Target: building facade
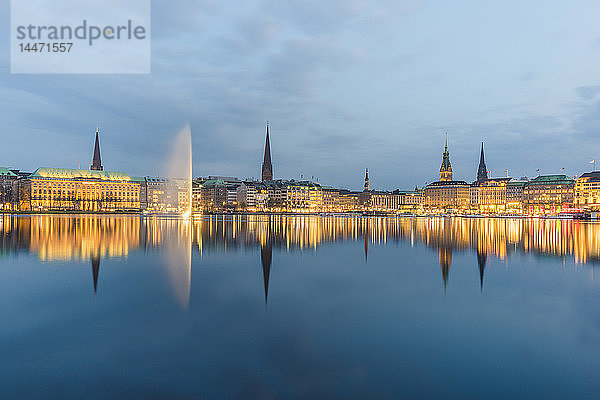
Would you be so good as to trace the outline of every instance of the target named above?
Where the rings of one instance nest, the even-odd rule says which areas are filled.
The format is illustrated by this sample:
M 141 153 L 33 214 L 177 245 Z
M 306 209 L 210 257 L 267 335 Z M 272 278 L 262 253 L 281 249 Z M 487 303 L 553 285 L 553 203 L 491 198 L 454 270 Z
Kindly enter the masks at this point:
M 531 180 L 524 185 L 523 192 L 523 204 L 524 212 L 531 215 L 555 214 L 569 210 L 573 206 L 575 181 L 565 175 L 547 175 L 545 176 L 539 176 Z
M 135 181 L 131 176 L 121 172 L 41 167 L 25 179 L 20 186 L 19 200 L 20 204 L 20 210 L 41 212 L 50 211 L 78 211 L 101 212 L 140 212 L 140 182 Z
M 574 189 L 574 206 L 581 209 L 593 211 L 600 211 L 600 172 L 588 172 L 590 173 L 585 173 L 579 177 L 576 181 Z

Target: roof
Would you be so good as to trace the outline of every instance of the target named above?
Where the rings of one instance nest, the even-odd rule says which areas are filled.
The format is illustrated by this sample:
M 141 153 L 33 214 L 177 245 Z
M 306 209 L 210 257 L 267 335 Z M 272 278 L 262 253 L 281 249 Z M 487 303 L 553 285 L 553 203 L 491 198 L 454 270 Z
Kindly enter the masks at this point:
M 507 181 L 507 186 L 523 186 L 529 182 L 530 181 L 522 180 L 512 180 L 508 182 Z
M 145 182 L 146 180 L 146 178 L 142 177 L 131 177 L 131 180 L 137 182 Z
M 526 185 L 537 185 L 558 184 L 571 184 L 575 182 L 574 180 L 570 178 L 566 175 L 562 174 L 563 175 L 551 175 L 539 176 L 529 181 Z
M 463 181 L 436 181 L 426 185 L 426 187 L 439 186 L 458 186 L 456 185 L 465 186 L 470 186 L 467 182 Z
M 593 172 L 585 173 L 580 176 L 579 178 L 589 178 L 586 180 L 593 181 L 600 181 L 600 171 L 595 171 Z
M 18 175 L 14 173 L 7 168 L 5 167 L 0 167 L 0 176 L 8 176 L 15 177 Z
M 205 182 L 204 181 L 203 187 L 210 186 L 225 186 L 225 181 L 221 179 L 210 179 Z
M 51 178 L 74 179 L 93 179 L 119 181 L 130 181 L 132 180 L 131 176 L 123 172 L 111 171 L 102 171 L 78 169 L 58 168 L 40 167 L 29 177 L 36 178 Z

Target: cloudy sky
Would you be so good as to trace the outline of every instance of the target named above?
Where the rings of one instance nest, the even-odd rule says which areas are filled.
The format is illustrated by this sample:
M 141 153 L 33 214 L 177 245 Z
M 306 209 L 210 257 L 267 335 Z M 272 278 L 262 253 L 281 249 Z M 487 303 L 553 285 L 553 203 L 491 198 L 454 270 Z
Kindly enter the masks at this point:
M 565 172 L 572 176 L 591 169 L 590 159 L 600 159 L 600 3 L 596 1 L 449 1 L 285 0 L 281 1 L 153 0 L 152 5 L 152 73 L 140 75 L 10 75 L 9 29 L 0 30 L 4 46 L 0 47 L 0 120 L 1 128 L 0 165 L 31 171 L 40 166 L 67 167 L 87 166 L 91 158 L 93 135 L 96 125 L 100 125 L 104 169 L 125 171 L 135 175 L 161 174 L 174 134 L 189 121 L 193 133 L 194 175 L 260 176 L 266 119 L 270 121 L 275 178 L 313 177 L 323 183 L 355 189 L 361 189 L 365 166 L 369 168 L 374 189 L 410 188 L 437 179 L 446 131 L 455 179 L 471 181 L 475 178 L 481 140 L 486 142 L 486 163 L 494 176 L 504 176 L 508 168 L 512 176 Z M 0 12 L 2 26 L 10 26 L 9 2 L 4 0 Z

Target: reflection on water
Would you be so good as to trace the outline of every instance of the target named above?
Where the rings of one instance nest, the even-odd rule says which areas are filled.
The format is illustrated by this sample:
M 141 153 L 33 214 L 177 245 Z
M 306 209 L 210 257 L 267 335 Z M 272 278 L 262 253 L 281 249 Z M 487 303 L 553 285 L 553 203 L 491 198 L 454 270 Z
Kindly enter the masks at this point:
M 135 216 L 4 216 L 0 216 L 0 361 L 2 398 L 95 398 L 429 398 L 599 398 L 596 372 L 600 366 L 600 286 L 589 274 L 599 259 L 600 224 L 534 219 L 387 218 L 292 216 L 215 216 L 189 220 Z
M 369 244 L 383 245 L 389 242 L 408 242 L 411 246 L 424 245 L 438 253 L 444 290 L 448 286 L 453 252 L 470 250 L 474 253 L 479 272 L 481 291 L 484 286 L 484 274 L 488 256 L 504 259 L 514 253 L 563 257 L 572 257 L 577 264 L 600 261 L 600 224 L 576 221 L 532 219 L 443 218 L 329 217 L 307 216 L 209 216 L 191 221 L 178 219 L 148 218 L 137 216 L 15 216 L 5 215 L 0 218 L 0 253 L 30 252 L 43 261 L 76 260 L 91 260 L 93 287 L 97 291 L 101 260 L 106 257 L 127 257 L 131 251 L 160 248 L 166 256 L 165 263 L 173 290 L 182 306 L 186 307 L 190 297 L 192 251 L 205 252 L 226 252 L 247 248 L 260 248 L 265 298 L 267 302 L 273 248 L 289 252 L 318 247 L 332 242 L 363 241 L 365 262 L 368 262 Z

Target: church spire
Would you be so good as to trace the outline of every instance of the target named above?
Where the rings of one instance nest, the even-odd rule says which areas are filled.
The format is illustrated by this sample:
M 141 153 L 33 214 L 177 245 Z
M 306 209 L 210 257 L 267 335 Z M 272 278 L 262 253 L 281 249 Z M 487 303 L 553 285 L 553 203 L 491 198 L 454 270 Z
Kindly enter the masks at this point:
M 370 190 L 369 176 L 368 172 L 368 168 L 366 168 L 365 178 L 364 183 L 364 190 L 365 192 Z
M 273 180 L 273 169 L 271 161 L 270 145 L 269 134 L 269 124 L 267 120 L 266 133 L 266 138 L 264 154 L 264 158 L 262 166 L 262 180 L 264 181 Z
M 99 130 L 97 127 L 96 130 L 95 143 L 93 157 L 91 166 L 90 167 L 91 170 L 95 170 L 102 171 L 103 167 L 101 161 L 100 149 L 99 140 Z
M 485 182 L 488 178 L 487 169 L 485 162 L 484 153 L 484 144 L 482 141 L 481 145 L 481 149 L 480 158 L 477 175 L 477 183 Z
M 440 170 L 440 181 L 451 181 L 452 179 L 452 170 L 450 162 L 448 149 L 447 138 L 447 133 L 446 135 L 445 146 L 443 154 L 443 159 L 442 164 Z

